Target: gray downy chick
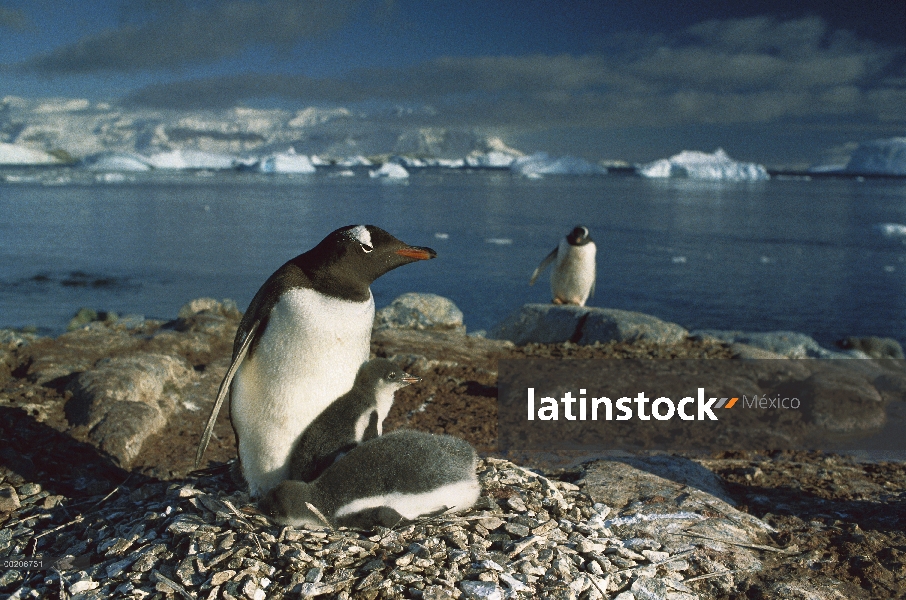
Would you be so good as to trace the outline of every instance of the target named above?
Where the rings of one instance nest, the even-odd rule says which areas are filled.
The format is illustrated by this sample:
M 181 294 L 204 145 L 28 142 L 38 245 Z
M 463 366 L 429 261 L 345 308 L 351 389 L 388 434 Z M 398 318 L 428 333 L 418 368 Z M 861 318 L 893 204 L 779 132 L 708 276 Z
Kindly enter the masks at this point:
M 363 442 L 324 471 L 320 477 L 311 483 L 289 480 L 283 482 L 259 500 L 259 510 L 282 525 L 319 527 L 325 525 L 318 512 L 334 527 L 344 526 L 368 529 L 377 525 L 392 527 L 402 522 L 444 512 L 461 512 L 473 506 L 481 493 L 476 471 L 477 455 L 469 443 L 456 437 L 408 430 L 399 430 Z
M 383 434 L 382 423 L 387 416 L 394 400 L 394 393 L 403 387 L 418 382 L 420 378 L 407 374 L 387 359 L 377 358 L 361 364 L 352 389 L 329 405 L 306 429 L 300 437 L 291 453 L 288 479 L 309 482 L 315 479 L 340 456 L 362 442 Z

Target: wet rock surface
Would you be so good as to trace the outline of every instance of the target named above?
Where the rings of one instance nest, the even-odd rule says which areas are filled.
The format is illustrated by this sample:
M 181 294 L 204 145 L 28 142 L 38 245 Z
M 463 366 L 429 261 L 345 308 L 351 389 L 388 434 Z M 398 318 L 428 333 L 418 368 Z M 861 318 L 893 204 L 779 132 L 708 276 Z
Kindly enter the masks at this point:
M 460 331 L 388 329 L 374 333 L 372 354 L 392 357 L 424 380 L 399 392 L 385 428 L 409 427 L 464 437 L 485 455 L 479 472 L 483 497 L 471 512 L 393 529 L 316 531 L 282 528 L 241 510 L 248 500 L 224 474 L 189 476 L 198 440 L 228 362 L 239 313 L 230 302 L 193 301 L 170 323 L 140 319 L 91 322 L 54 340 L 12 333 L 0 339 L 0 528 L 0 561 L 44 555 L 77 559 L 54 572 L 0 568 L 0 595 L 15 597 L 394 598 L 671 598 L 897 598 L 906 594 L 906 469 L 902 463 L 864 463 L 827 453 L 734 452 L 708 456 L 638 455 L 579 461 L 577 457 L 500 456 L 496 447 L 496 362 L 502 358 L 730 358 L 740 351 L 714 338 L 684 339 L 672 345 L 648 339 L 579 345 L 574 342 L 524 345 L 467 336 Z M 163 424 L 143 437 L 132 458 L 96 431 L 119 403 L 156 409 Z M 849 384 L 863 391 L 867 408 L 878 402 L 865 385 L 884 399 L 903 390 L 901 378 L 869 367 Z M 222 412 L 205 458 L 215 469 L 236 455 L 227 407 Z M 809 367 L 784 365 L 791 377 L 803 383 L 813 374 Z M 828 409 L 828 424 L 849 427 L 848 420 Z

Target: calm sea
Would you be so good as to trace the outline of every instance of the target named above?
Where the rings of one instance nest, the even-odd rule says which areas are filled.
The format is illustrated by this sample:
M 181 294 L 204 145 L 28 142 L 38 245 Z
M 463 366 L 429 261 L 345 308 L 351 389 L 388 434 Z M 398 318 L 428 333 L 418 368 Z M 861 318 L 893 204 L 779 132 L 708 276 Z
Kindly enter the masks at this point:
M 469 330 L 488 329 L 524 303 L 549 301 L 547 278 L 530 288 L 527 280 L 538 263 L 575 224 L 586 224 L 598 246 L 598 283 L 591 305 L 640 311 L 693 328 L 801 331 L 828 345 L 844 335 L 892 336 L 906 343 L 906 238 L 885 237 L 874 225 L 906 222 L 906 182 L 879 180 L 775 180 L 754 184 L 707 183 L 684 180 L 655 181 L 629 177 L 549 177 L 533 181 L 501 172 L 416 171 L 404 184 L 369 179 L 366 175 L 277 177 L 235 173 L 111 177 L 107 182 L 81 171 L 0 171 L 0 327 L 36 326 L 44 333 L 60 333 L 79 307 L 173 319 L 182 303 L 197 297 L 233 298 L 243 310 L 266 277 L 288 259 L 310 248 L 334 228 L 353 223 L 377 224 L 408 243 L 434 247 L 438 259 L 401 268 L 378 280 L 373 287 L 378 308 L 407 291 L 431 292 L 451 298 L 463 310 Z

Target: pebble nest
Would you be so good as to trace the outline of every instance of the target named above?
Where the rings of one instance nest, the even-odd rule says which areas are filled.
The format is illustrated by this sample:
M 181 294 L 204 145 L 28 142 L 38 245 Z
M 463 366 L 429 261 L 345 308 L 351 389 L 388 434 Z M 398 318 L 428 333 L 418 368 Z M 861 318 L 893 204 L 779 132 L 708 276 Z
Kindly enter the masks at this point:
M 151 483 L 130 491 L 124 484 L 105 497 L 72 503 L 60 496 L 51 496 L 36 483 L 20 482 L 16 487 L 15 526 L 1 530 L 0 555 L 8 561 L 43 555 L 76 559 L 70 569 L 42 571 L 7 570 L 0 573 L 0 590 L 8 590 L 11 598 L 59 597 L 77 599 L 120 597 L 245 598 L 252 600 L 284 597 L 473 599 L 534 598 L 568 599 L 633 598 L 691 599 L 699 597 L 691 586 L 698 568 L 695 554 L 704 551 L 691 542 L 682 552 L 664 553 L 656 540 L 639 538 L 619 539 L 609 506 L 592 503 L 577 484 L 549 479 L 504 460 L 485 458 L 478 467 L 483 494 L 470 512 L 424 520 L 391 529 L 378 527 L 371 531 L 345 529 L 297 529 L 275 525 L 259 514 L 249 514 L 248 496 L 231 490 L 226 477 L 194 477 L 178 483 Z

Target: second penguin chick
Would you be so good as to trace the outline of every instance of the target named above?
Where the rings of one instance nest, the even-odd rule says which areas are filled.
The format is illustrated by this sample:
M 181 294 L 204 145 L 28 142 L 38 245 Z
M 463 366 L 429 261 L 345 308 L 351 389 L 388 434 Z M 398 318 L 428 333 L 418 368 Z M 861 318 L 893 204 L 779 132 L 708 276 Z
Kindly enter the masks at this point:
M 289 463 L 289 479 L 308 482 L 314 480 L 341 455 L 362 442 L 382 434 L 382 423 L 387 416 L 394 400 L 394 394 L 398 389 L 419 381 L 420 378 L 407 374 L 387 359 L 378 358 L 365 362 L 359 369 L 352 389 L 329 405 L 304 431 L 294 446 Z
M 312 483 L 286 480 L 265 495 L 259 502 L 260 511 L 283 525 L 319 527 L 328 524 L 333 527 L 344 526 L 367 529 L 377 525 L 392 527 L 401 522 L 444 512 L 460 512 L 473 506 L 481 493 L 476 471 L 477 455 L 469 443 L 456 437 L 409 430 L 398 430 L 358 445 L 328 468 Z

